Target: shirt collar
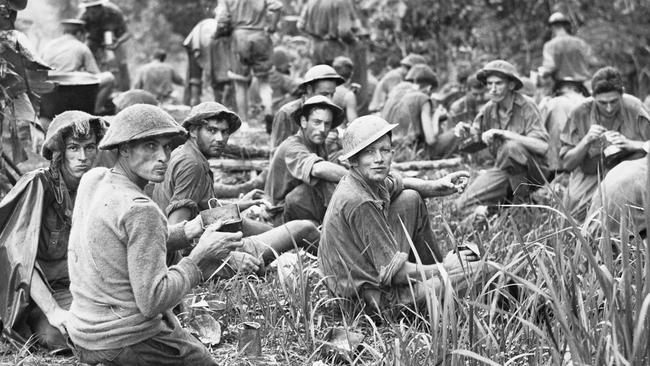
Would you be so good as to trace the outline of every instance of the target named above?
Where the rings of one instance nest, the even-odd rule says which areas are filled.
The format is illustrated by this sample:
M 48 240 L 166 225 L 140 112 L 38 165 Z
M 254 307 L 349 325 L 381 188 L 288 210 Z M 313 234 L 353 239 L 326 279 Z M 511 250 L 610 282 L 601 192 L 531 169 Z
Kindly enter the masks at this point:
M 350 177 L 370 196 L 372 201 L 383 209 L 387 208 L 390 201 L 390 194 L 387 187 L 385 183 L 375 184 L 370 185 L 366 180 L 356 169 L 357 168 L 352 167 L 349 171 Z

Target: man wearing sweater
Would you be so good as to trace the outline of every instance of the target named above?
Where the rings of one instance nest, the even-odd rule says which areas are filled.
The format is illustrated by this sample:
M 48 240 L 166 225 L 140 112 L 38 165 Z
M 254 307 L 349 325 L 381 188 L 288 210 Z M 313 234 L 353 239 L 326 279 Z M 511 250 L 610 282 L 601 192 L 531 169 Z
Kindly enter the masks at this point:
M 155 203 L 142 191 L 147 182 L 162 182 L 169 158 L 172 142 L 185 135 L 185 130 L 176 123 L 171 116 L 155 106 L 138 104 L 127 108 L 116 116 L 100 145 L 100 149 L 117 149 L 118 159 L 113 169 L 99 168 L 93 169 L 81 180 L 78 190 L 69 243 L 69 258 L 70 288 L 73 298 L 67 328 L 81 362 L 90 364 L 119 365 L 216 365 L 207 349 L 197 340 L 182 328 L 171 310 L 202 278 L 211 275 L 215 264 L 241 244 L 242 233 L 217 233 L 219 223 L 207 228 L 190 255 L 171 267 L 166 266 L 166 242 L 173 236 L 192 237 L 190 223 L 174 227 L 180 230 L 168 230 L 166 218 Z

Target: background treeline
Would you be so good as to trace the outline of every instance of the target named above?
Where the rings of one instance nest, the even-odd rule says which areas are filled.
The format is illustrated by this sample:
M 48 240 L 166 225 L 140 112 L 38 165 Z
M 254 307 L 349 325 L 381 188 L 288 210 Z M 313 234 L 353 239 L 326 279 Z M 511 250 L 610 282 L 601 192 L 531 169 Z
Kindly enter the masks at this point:
M 495 57 L 504 58 L 515 62 L 522 74 L 527 74 L 541 64 L 542 44 L 551 37 L 545 21 L 553 11 L 563 11 L 573 21 L 576 34 L 589 42 L 602 62 L 619 67 L 626 77 L 628 90 L 644 98 L 650 92 L 650 0 L 473 0 L 356 0 L 357 6 L 371 35 L 370 59 L 378 70 L 388 60 L 395 59 L 409 51 L 425 53 L 444 79 L 452 79 L 460 70 L 478 68 L 487 59 Z M 129 18 L 131 30 L 134 34 L 131 57 L 134 64 L 146 60 L 154 48 L 162 46 L 172 53 L 182 55 L 180 41 L 200 19 L 212 16 L 217 0 L 112 0 L 121 7 Z M 75 16 L 78 11 L 78 0 L 44 0 L 50 4 L 58 6 L 62 16 Z M 305 0 L 284 0 L 288 15 L 296 14 Z M 373 53 L 380 53 L 383 57 L 374 59 Z M 393 59 L 384 55 L 394 55 Z

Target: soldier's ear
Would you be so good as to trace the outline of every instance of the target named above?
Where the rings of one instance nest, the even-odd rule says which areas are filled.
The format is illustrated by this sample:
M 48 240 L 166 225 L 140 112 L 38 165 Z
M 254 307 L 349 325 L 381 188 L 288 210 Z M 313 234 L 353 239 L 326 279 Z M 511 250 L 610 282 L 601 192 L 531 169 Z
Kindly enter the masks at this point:
M 307 119 L 303 116 L 301 116 L 300 119 L 300 124 L 303 129 L 305 129 L 307 126 Z

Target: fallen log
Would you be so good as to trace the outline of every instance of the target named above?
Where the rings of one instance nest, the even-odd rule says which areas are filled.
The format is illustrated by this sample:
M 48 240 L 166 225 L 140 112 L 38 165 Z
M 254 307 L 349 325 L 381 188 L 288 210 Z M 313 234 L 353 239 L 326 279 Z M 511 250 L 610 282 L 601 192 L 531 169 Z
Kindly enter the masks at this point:
M 394 170 L 404 171 L 409 170 L 429 170 L 446 168 L 453 167 L 460 165 L 462 161 L 462 158 L 458 157 L 456 158 L 452 158 L 436 160 L 411 161 L 394 163 L 390 166 Z
M 209 159 L 209 164 L 211 169 L 217 169 L 225 171 L 250 171 L 252 170 L 261 171 L 269 167 L 269 159 L 259 160 L 261 159 L 255 160 L 229 159 Z
M 245 160 L 258 158 L 259 159 L 270 158 L 270 152 L 268 148 L 252 147 L 244 147 L 236 145 L 228 144 L 225 148 L 222 154 L 224 157 L 234 159 L 245 159 Z

